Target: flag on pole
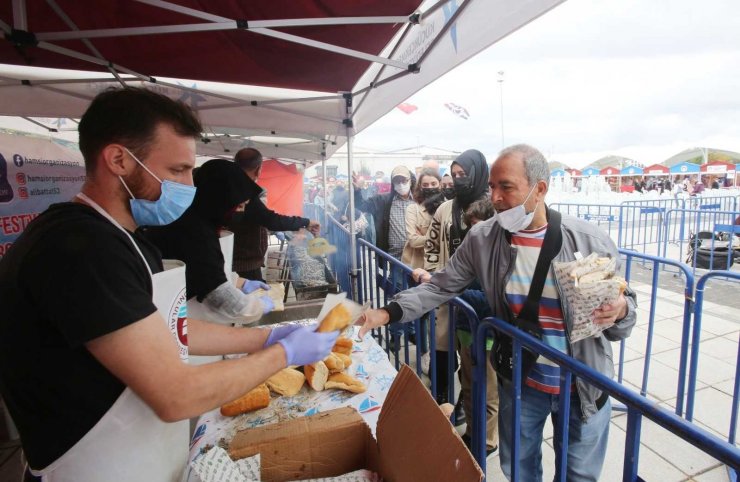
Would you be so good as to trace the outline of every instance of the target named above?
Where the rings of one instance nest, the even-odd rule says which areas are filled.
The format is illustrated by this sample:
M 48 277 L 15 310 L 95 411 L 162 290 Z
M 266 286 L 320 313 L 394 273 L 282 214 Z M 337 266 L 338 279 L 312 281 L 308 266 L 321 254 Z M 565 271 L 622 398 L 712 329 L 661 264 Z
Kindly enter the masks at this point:
M 445 107 L 451 111 L 454 114 L 462 118 L 463 119 L 467 120 L 470 116 L 469 112 L 463 107 L 453 103 L 444 103 Z
M 418 107 L 414 105 L 407 103 L 402 103 L 397 106 L 397 108 L 406 114 L 410 114 L 419 109 L 418 108 Z

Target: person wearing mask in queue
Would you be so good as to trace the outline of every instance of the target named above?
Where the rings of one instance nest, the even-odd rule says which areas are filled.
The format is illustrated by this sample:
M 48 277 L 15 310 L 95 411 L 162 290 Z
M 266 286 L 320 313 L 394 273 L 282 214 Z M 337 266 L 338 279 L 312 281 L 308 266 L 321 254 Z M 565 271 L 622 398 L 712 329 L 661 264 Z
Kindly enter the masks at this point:
M 320 231 L 320 223 L 314 220 L 297 216 L 289 216 L 280 214 L 267 208 L 264 197 L 266 193 L 260 187 L 261 195 L 256 201 L 247 203 L 241 212 L 235 212 L 227 225 L 227 229 L 234 233 L 234 247 L 232 269 L 245 279 L 264 281 L 264 277 L 262 271 L 268 246 L 269 231 L 279 232 L 286 231 L 297 231 L 303 228 L 308 229 L 314 236 L 318 236 Z M 259 151 L 253 148 L 243 148 L 236 153 L 234 161 L 248 178 L 255 184 L 262 172 L 263 156 Z
M 237 399 L 283 368 L 323 360 L 329 353 L 339 333 L 315 333 L 315 327 L 290 326 L 271 330 L 227 327 L 184 317 L 185 274 L 181 267 L 165 271 L 158 250 L 136 231 L 138 225 L 164 225 L 177 220 L 192 202 L 196 139 L 201 139 L 203 128 L 194 113 L 185 105 L 152 91 L 130 87 L 102 92 L 95 97 L 79 122 L 79 143 L 85 162 L 87 176 L 80 193 L 70 202 L 52 205 L 28 226 L 0 262 L 0 393 L 19 432 L 27 465 L 25 480 L 53 480 L 86 482 L 133 481 L 180 481 L 188 459 L 189 419 Z M 189 354 L 251 353 L 246 357 L 197 366 L 184 362 Z
M 546 253 L 543 261 L 573 261 L 577 252 L 585 256 L 594 253 L 620 260 L 619 252 L 608 234 L 593 224 L 574 217 L 563 215 L 545 205 L 550 173 L 546 159 L 538 150 L 528 145 L 520 144 L 504 149 L 491 167 L 489 182 L 495 216 L 474 226 L 445 268 L 434 273 L 428 281 L 396 295 L 386 307 L 365 312 L 358 322 L 363 324 L 359 335 L 390 322 L 407 322 L 462 293 L 476 279 L 480 284 L 495 318 L 517 325 L 516 318 L 527 305 L 527 320 L 543 333 L 542 342 L 587 365 L 607 377 L 613 377 L 614 369 L 611 342 L 628 338 L 636 321 L 636 296 L 628 286 L 615 302 L 603 304 L 593 312 L 593 322 L 605 328 L 598 334 L 576 342 L 569 341 L 574 315 L 566 299 L 561 298 L 558 283 L 548 265 L 540 286 L 542 291 L 527 302 L 540 255 Z M 560 373 L 559 367 L 542 356 L 533 358 L 522 355 L 532 361 L 524 370 L 520 402 L 519 480 L 542 481 L 542 462 L 543 430 L 548 417 L 555 427 L 555 451 L 560 450 L 558 428 Z M 598 481 L 606 455 L 611 411 L 608 394 L 576 377 L 574 381 L 568 421 L 567 480 Z M 513 413 L 512 367 L 508 358 L 495 357 L 500 398 L 499 424 L 501 469 L 508 480 L 512 477 Z M 505 338 L 496 336 L 494 349 L 507 345 Z
M 259 289 L 269 290 L 269 286 L 261 281 L 241 278 L 233 280 L 225 273 L 224 266 L 225 261 L 219 241 L 221 230 L 227 225 L 238 208 L 244 204 L 258 203 L 262 189 L 250 179 L 242 174 L 241 170 L 234 162 L 223 159 L 212 159 L 202 165 L 194 177 L 194 182 L 197 189 L 192 204 L 178 220 L 164 226 L 144 226 L 142 231 L 149 241 L 159 248 L 164 258 L 182 260 L 186 265 L 187 299 L 194 298 L 221 317 L 247 323 L 255 321 L 275 307 L 269 295 L 258 297 L 249 294 Z
M 440 205 L 434 215 L 427 236 L 425 251 L 425 270 L 432 273 L 445 267 L 472 227 L 465 223 L 464 214 L 471 204 L 488 197 L 488 167 L 485 157 L 480 151 L 472 149 L 464 152 L 451 163 L 451 172 L 454 182 L 455 198 Z M 447 368 L 449 356 L 455 356 L 454 352 L 450 354 L 448 344 L 449 322 L 449 308 L 445 302 L 437 309 L 435 330 L 436 339 L 437 393 L 438 403 L 448 402 L 448 388 L 451 384 Z M 494 453 L 498 446 L 497 416 L 498 410 L 498 394 L 495 388 L 495 374 L 491 368 L 488 374 L 489 383 L 487 387 L 486 402 L 488 417 L 486 429 L 487 449 L 489 455 Z M 463 330 L 457 330 L 458 346 L 463 369 L 472 372 L 470 357 L 472 340 L 471 334 Z M 458 416 L 457 421 L 460 425 L 463 420 L 472 420 L 471 401 L 460 398 L 456 406 L 464 408 L 465 418 Z M 460 377 L 471 379 L 471 372 Z
M 405 217 L 407 207 L 414 203 L 411 192 L 414 188 L 416 183 L 413 175 L 407 167 L 400 165 L 394 168 L 391 173 L 392 191 L 384 194 L 377 194 L 366 199 L 362 199 L 361 190 L 362 186 L 361 181 L 355 173 L 352 174 L 352 180 L 355 190 L 354 195 L 355 207 L 361 211 L 371 213 L 374 219 L 376 231 L 376 245 L 382 250 L 387 252 L 400 261 L 406 241 L 406 226 Z
M 450 174 L 446 174 L 441 177 L 440 182 L 440 186 L 441 192 L 444 196 L 446 201 L 455 198 L 454 181 Z

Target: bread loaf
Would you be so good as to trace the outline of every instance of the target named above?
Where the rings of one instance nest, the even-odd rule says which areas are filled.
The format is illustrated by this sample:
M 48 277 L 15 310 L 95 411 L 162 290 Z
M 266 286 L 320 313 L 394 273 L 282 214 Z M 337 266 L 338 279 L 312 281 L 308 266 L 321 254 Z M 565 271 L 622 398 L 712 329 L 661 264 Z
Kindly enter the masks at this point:
M 350 356 L 342 353 L 333 353 L 342 360 L 344 365 L 344 369 L 347 369 L 352 364 L 352 360 Z
M 352 322 L 350 311 L 341 303 L 330 310 L 321 322 L 316 332 L 328 332 L 342 330 Z
M 328 389 L 335 388 L 340 389 L 355 393 L 362 393 L 367 390 L 366 386 L 361 382 L 355 378 L 343 372 L 341 373 L 335 373 L 330 375 L 324 387 Z
M 304 366 L 304 371 L 307 383 L 316 391 L 323 391 L 329 375 L 329 371 L 326 365 L 322 360 L 313 364 Z
M 343 371 L 346 367 L 344 361 L 339 354 L 332 352 L 324 361 L 330 373 L 335 373 Z
M 246 394 L 239 398 L 222 406 L 220 410 L 221 414 L 225 416 L 233 416 L 267 407 L 270 402 L 270 397 L 269 390 L 266 384 L 262 383 Z
M 305 375 L 299 371 L 292 368 L 287 368 L 280 371 L 268 379 L 266 383 L 270 390 L 280 395 L 287 396 L 292 396 L 298 393 L 301 389 L 306 379 Z
M 343 337 L 339 337 L 336 342 L 333 348 L 332 347 L 332 352 L 340 353 L 348 356 L 351 354 L 353 343 L 351 339 Z

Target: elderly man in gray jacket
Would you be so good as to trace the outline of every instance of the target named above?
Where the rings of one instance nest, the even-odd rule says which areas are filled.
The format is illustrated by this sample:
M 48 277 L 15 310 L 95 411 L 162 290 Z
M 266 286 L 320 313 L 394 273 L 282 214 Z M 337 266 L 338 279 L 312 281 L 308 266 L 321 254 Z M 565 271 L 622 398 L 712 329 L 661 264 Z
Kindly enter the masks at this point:
M 363 323 L 360 335 L 389 322 L 407 322 L 460 294 L 476 279 L 480 283 L 495 317 L 513 323 L 527 297 L 552 211 L 548 210 L 544 203 L 549 181 L 549 170 L 544 156 L 530 145 L 516 145 L 503 150 L 491 168 L 489 182 L 496 216 L 475 225 L 444 269 L 422 277 L 423 284 L 397 294 L 386 307 L 368 311 L 358 323 Z M 636 299 L 633 291 L 628 288 L 617 300 L 594 310 L 593 321 L 606 327 L 599 335 L 575 342 L 571 342 L 572 314 L 551 269 L 547 275 L 539 302 L 539 327 L 542 341 L 610 377 L 614 374 L 611 342 L 628 337 L 636 319 Z M 605 458 L 611 408 L 608 396 L 582 380 L 574 381 L 569 426 L 567 480 L 597 481 Z M 559 367 L 543 357 L 538 357 L 522 383 L 520 455 L 520 480 L 542 481 L 542 432 L 547 417 L 552 417 L 555 427 L 558 414 Z M 569 216 L 561 216 L 562 247 L 552 261 L 573 261 L 578 252 L 585 256 L 591 253 L 618 258 L 617 248 L 607 234 L 594 225 Z M 512 437 L 511 414 L 513 403 L 511 382 L 500 376 L 499 391 L 500 401 L 499 422 L 501 467 L 510 478 Z

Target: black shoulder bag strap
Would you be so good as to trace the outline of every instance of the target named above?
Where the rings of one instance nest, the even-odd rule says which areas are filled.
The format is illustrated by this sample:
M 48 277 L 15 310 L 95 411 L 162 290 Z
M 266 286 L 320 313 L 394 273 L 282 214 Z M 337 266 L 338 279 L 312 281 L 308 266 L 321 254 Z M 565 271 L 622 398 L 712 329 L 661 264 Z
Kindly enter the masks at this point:
M 561 216 L 559 212 L 548 209 L 548 225 L 542 247 L 539 255 L 527 298 L 515 322 L 517 327 L 537 338 L 541 338 L 541 329 L 539 323 L 539 305 L 544 286 L 552 261 L 560 251 L 562 246 Z
M 522 309 L 513 324 L 518 328 L 539 339 L 542 339 L 542 332 L 539 322 L 539 304 L 544 286 L 552 261 L 560 251 L 562 246 L 561 216 L 559 212 L 547 208 L 548 226 L 527 297 Z M 493 367 L 499 375 L 507 380 L 512 380 L 513 362 L 513 348 L 511 338 L 497 331 L 491 356 Z M 522 352 L 522 376 L 524 380 L 535 363 L 538 355 L 523 347 Z

